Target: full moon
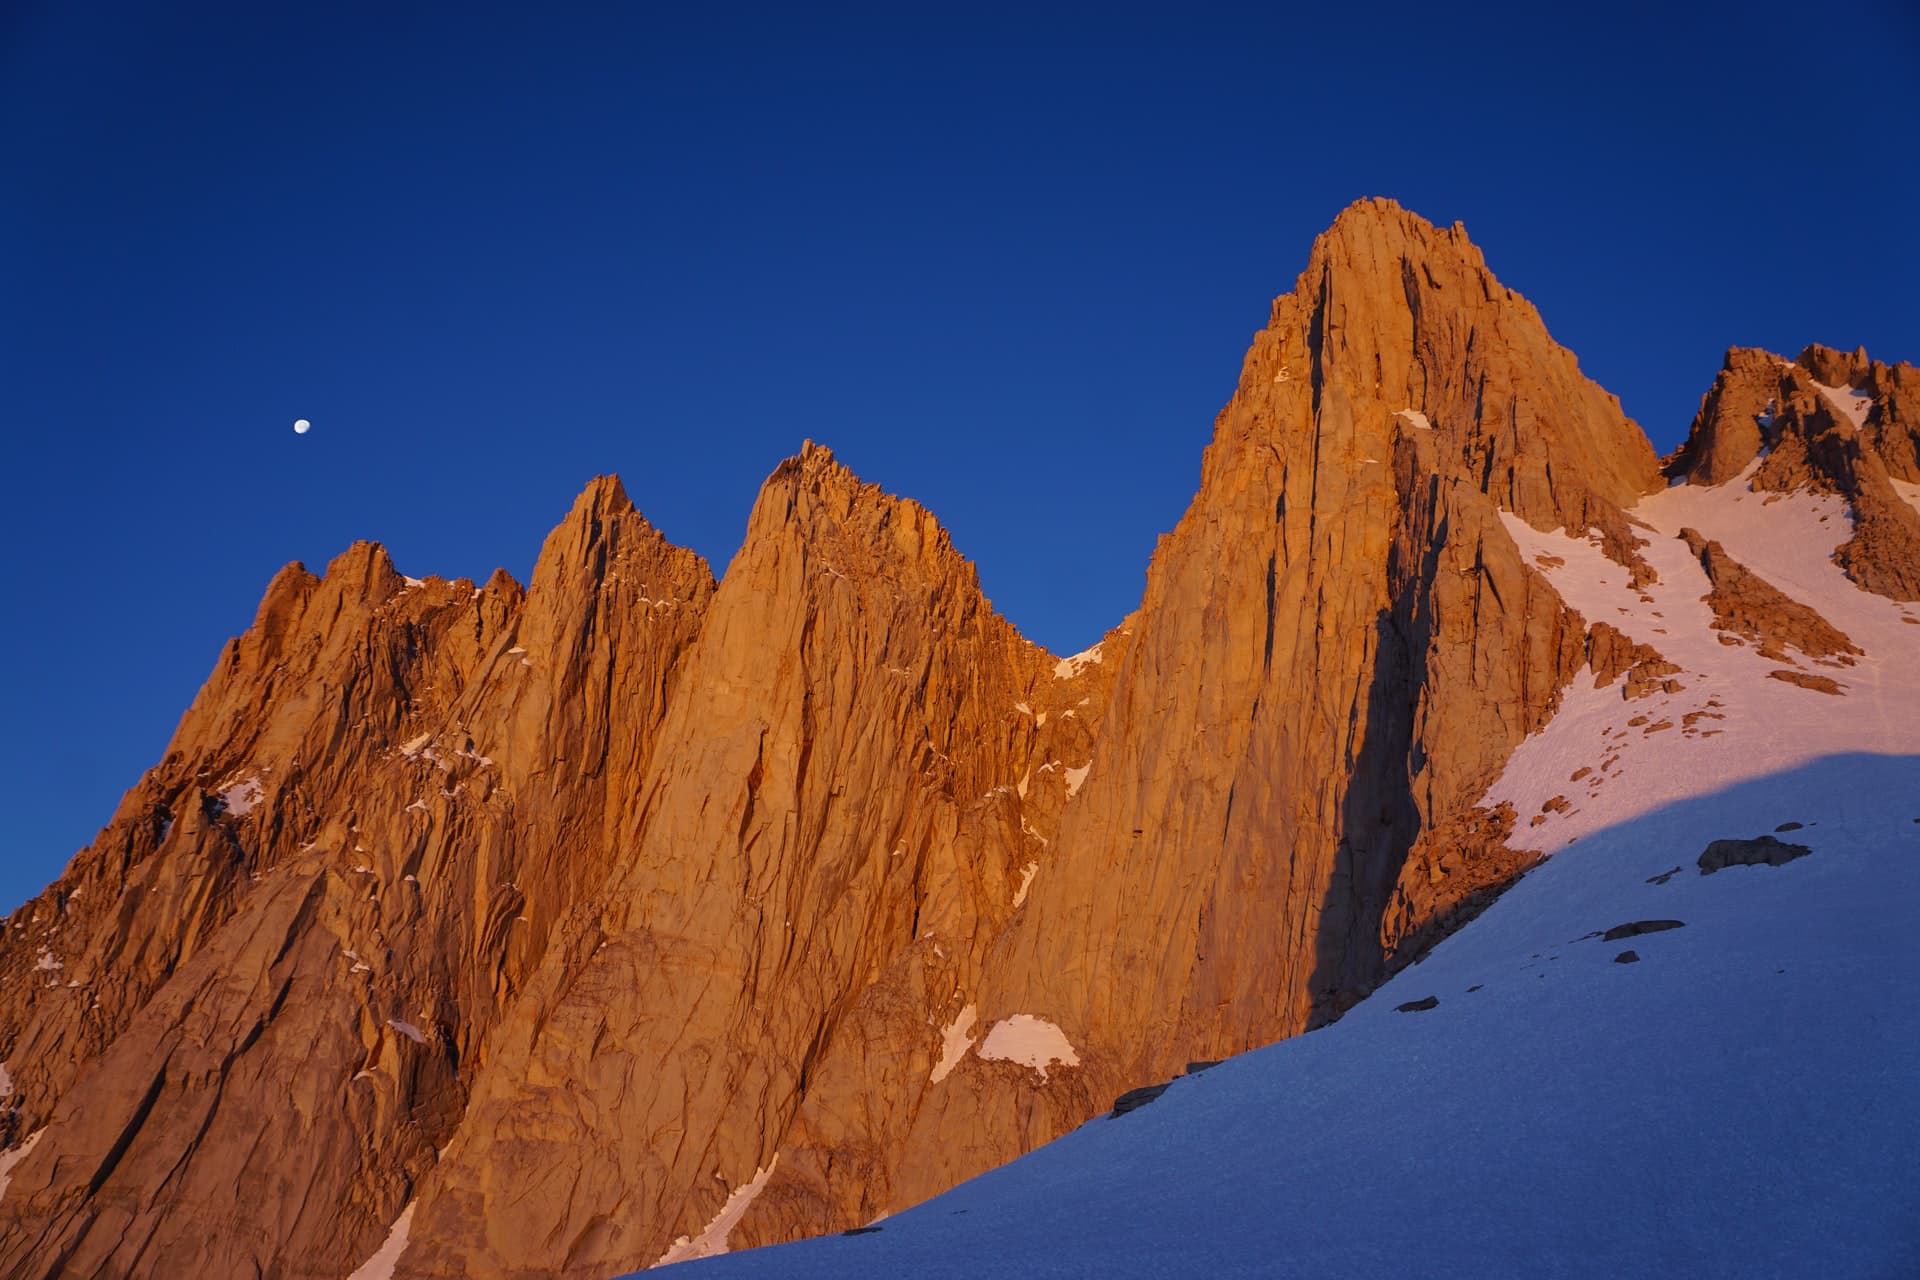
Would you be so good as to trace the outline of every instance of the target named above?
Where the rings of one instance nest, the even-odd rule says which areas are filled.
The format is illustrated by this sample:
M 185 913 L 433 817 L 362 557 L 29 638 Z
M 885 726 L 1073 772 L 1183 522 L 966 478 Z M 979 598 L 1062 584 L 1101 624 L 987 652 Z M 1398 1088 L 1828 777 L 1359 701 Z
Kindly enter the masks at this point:
M 298 434 L 306 434 L 311 428 L 311 424 L 309 420 L 303 418 L 296 420 L 293 424 L 293 430 Z

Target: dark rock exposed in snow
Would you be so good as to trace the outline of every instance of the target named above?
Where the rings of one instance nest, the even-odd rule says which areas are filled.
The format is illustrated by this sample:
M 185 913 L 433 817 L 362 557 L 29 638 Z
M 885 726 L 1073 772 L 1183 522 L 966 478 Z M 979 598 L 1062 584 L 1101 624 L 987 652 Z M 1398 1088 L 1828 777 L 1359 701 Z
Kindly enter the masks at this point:
M 1697 861 L 1703 876 L 1730 866 L 1749 865 L 1779 866 L 1813 852 L 1808 846 L 1783 842 L 1770 835 L 1763 835 L 1753 840 L 1725 839 L 1712 841 Z
M 1645 934 L 1665 931 L 1684 927 L 1684 922 L 1676 920 L 1647 920 L 1625 923 L 1606 930 L 1602 937 L 1604 941 L 1616 941 Z
M 1109 1118 L 1117 1118 L 1140 1108 L 1157 1099 L 1170 1088 L 1171 1082 L 1141 1087 L 1129 1091 L 1117 1097 Z

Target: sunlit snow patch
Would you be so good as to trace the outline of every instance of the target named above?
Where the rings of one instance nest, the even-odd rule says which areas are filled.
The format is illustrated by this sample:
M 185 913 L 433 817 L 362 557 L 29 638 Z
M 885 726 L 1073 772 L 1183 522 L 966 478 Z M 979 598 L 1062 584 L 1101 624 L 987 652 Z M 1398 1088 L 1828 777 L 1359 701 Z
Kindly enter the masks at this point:
M 1048 1067 L 1055 1063 L 1068 1066 L 1079 1066 L 1077 1053 L 1060 1028 L 1049 1021 L 1027 1014 L 1016 1014 L 995 1024 L 988 1032 L 977 1051 L 980 1058 L 1017 1062 L 1037 1070 L 1044 1081 L 1048 1076 Z
M 767 1182 L 778 1163 L 777 1153 L 766 1167 L 758 1171 L 750 1182 L 734 1190 L 717 1215 L 696 1238 L 680 1237 L 666 1253 L 653 1265 L 658 1266 L 728 1253 L 728 1237 Z
M 1916 509 L 1920 511 L 1920 483 L 1910 482 L 1894 479 L 1891 483 L 1898 496 Z
M 257 774 L 228 785 L 218 792 L 227 812 L 237 817 L 247 815 L 264 800 L 264 789 Z
M 410 1201 L 392 1225 L 388 1236 L 380 1248 L 350 1276 L 347 1280 L 391 1280 L 396 1266 L 409 1244 L 410 1228 L 415 1206 Z
M 1037 872 L 1038 866 L 1037 862 L 1030 862 L 1021 869 L 1021 878 L 1013 899 L 1013 906 L 1017 908 L 1022 905 L 1026 898 L 1033 879 Z
M 1873 397 L 1852 387 L 1832 387 L 1816 382 L 1814 384 L 1831 404 L 1856 427 L 1863 426 L 1874 403 Z
M 972 1031 L 977 1015 L 975 1007 L 971 1003 L 962 1009 L 951 1024 L 942 1029 L 942 1055 L 930 1074 L 930 1082 L 939 1083 L 957 1066 L 973 1043 Z
M 1100 663 L 1102 659 L 1102 641 L 1079 653 L 1060 660 L 1056 664 L 1054 672 L 1055 679 L 1068 679 L 1074 677 L 1088 666 Z
M 1091 760 L 1086 765 L 1076 768 L 1068 768 L 1064 770 L 1067 786 L 1067 794 L 1070 798 L 1075 795 L 1084 783 L 1090 771 Z
M 1415 427 L 1424 430 L 1433 430 L 1432 425 L 1426 414 L 1410 409 L 1404 409 L 1396 412 L 1396 416 L 1405 420 Z
M 1804 491 L 1784 495 L 1750 490 L 1751 468 L 1720 486 L 1676 485 L 1642 501 L 1629 512 L 1645 542 L 1640 553 L 1659 577 L 1643 591 L 1631 588 L 1626 569 L 1606 558 L 1593 538 L 1540 532 L 1508 513 L 1502 519 L 1523 555 L 1589 623 L 1607 622 L 1679 666 L 1678 690 L 1625 701 L 1620 680 L 1600 690 L 1584 669 L 1567 689 L 1552 721 L 1517 747 L 1483 804 L 1512 803 L 1519 822 L 1511 843 L 1551 853 L 1584 836 L 1695 794 L 1804 765 L 1822 756 L 1850 752 L 1920 754 L 1920 726 L 1891 708 L 1920 705 L 1920 666 L 1902 658 L 1915 650 L 1914 627 L 1902 624 L 1899 606 L 1850 582 L 1831 557 L 1853 528 L 1844 498 Z M 1852 667 L 1827 668 L 1795 654 L 1795 664 L 1764 659 L 1753 645 L 1714 629 L 1705 572 L 1678 532 L 1687 527 L 1721 544 L 1734 559 L 1792 598 L 1816 610 L 1867 652 Z M 1772 678 L 1771 671 L 1823 672 L 1843 687 L 1838 697 Z
M 0 1152 L 0 1199 L 3 1199 L 10 1183 L 12 1170 L 29 1155 L 45 1132 L 44 1128 L 33 1133 L 18 1147 L 10 1151 Z

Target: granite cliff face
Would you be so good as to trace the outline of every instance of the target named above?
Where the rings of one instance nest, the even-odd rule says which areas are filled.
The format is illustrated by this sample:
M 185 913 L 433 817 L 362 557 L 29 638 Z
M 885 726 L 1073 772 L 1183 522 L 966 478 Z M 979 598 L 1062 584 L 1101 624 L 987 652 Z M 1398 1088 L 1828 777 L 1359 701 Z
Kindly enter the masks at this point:
M 1132 1088 L 1335 1018 L 1536 861 L 1488 786 L 1581 674 L 1629 699 L 1678 686 L 1660 651 L 1568 606 L 1502 520 L 1589 537 L 1638 590 L 1658 579 L 1630 508 L 1669 481 L 1834 493 L 1851 504 L 1855 532 L 1838 557 L 1861 586 L 1903 600 L 1920 594 L 1920 393 L 1915 371 L 1811 347 L 1794 364 L 1736 349 L 1666 473 L 1644 437 L 1466 240 L 1381 200 L 1344 211 L 1253 344 L 1186 515 L 1155 552 L 1141 606 L 1087 653 L 1058 660 L 1016 634 L 929 512 L 860 481 L 812 444 L 771 474 L 724 580 L 645 524 L 614 480 L 593 481 L 545 546 L 530 585 L 403 580 L 378 546 L 356 545 L 318 577 L 289 565 L 181 722 L 169 751 L 57 883 L 6 921 L 0 975 L 0 1273 L 23 1276 L 592 1276 L 862 1224 L 1059 1135 Z M 1701 538 L 1719 617 L 1749 640 L 1844 665 L 1849 637 Z
M 528 591 L 499 573 L 487 585 L 403 580 L 378 546 L 356 545 L 316 578 L 295 564 L 276 577 L 248 634 L 229 645 L 162 762 L 128 795 L 111 825 L 54 886 L 8 921 L 4 1031 L 16 1135 L 45 1131 L 6 1189 L 0 1270 L 19 1275 L 345 1274 L 455 1133 L 496 1024 L 563 930 L 563 907 L 603 873 L 631 802 L 627 781 L 649 761 L 669 676 L 697 628 L 714 583 L 699 557 L 670 546 L 633 511 L 615 480 L 592 484 L 544 549 Z

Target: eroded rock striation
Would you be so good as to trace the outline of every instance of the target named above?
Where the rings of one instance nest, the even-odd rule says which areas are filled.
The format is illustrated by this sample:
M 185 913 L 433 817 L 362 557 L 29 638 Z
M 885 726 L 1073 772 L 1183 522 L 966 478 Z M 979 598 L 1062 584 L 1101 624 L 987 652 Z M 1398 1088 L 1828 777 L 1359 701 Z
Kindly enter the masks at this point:
M 1013 630 L 930 512 L 867 484 L 811 443 L 768 477 L 725 579 L 651 529 L 612 479 L 595 480 L 549 539 L 529 585 L 402 579 L 379 547 L 356 545 L 318 577 L 289 565 L 183 719 L 168 752 L 56 884 L 8 919 L 0 950 L 0 1147 L 22 1149 L 0 1201 L 0 1273 L 111 1278 L 207 1273 L 339 1278 L 382 1250 L 397 1277 L 598 1277 L 744 1245 L 859 1227 L 1016 1155 L 1189 1068 L 1331 1020 L 1492 900 L 1540 855 L 1511 845 L 1517 814 L 1481 801 L 1517 744 L 1544 725 L 1581 671 L 1633 698 L 1678 687 L 1662 653 L 1565 604 L 1501 519 L 1590 537 L 1638 589 L 1655 580 L 1629 509 L 1664 483 L 1654 450 L 1465 237 L 1377 199 L 1342 212 L 1253 342 L 1185 515 L 1155 552 L 1140 607 L 1084 654 L 1056 659 Z M 1873 591 L 1908 591 L 1913 510 L 1898 485 L 1919 482 L 1913 372 L 1811 347 L 1796 363 L 1734 351 L 1668 477 L 1836 492 L 1855 504 L 1847 570 Z M 1737 626 L 1814 658 L 1850 657 L 1849 639 L 1703 541 L 1696 549 Z

